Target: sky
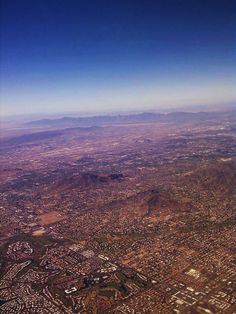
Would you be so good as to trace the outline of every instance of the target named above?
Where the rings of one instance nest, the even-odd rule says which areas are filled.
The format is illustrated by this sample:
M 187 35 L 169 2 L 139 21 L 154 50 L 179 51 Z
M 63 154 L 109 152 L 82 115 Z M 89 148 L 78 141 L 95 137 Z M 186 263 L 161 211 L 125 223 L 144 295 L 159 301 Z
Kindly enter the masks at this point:
M 97 0 L 1 0 L 0 79 L 1 94 L 0 99 L 1 115 L 43 113 L 78 112 L 110 112 L 138 110 L 154 110 L 183 106 L 233 102 L 236 100 L 236 93 L 233 88 L 236 84 L 236 1 L 231 0 Z

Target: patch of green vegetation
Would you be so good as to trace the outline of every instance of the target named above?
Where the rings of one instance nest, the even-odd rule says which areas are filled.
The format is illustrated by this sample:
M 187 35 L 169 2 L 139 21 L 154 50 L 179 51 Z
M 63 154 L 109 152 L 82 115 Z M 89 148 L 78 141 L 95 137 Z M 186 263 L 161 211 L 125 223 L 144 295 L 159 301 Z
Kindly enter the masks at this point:
M 137 275 L 132 276 L 131 278 L 134 282 L 135 283 L 140 287 L 146 287 L 147 285 L 147 281 L 144 280 Z
M 128 278 L 124 273 L 119 272 L 118 274 L 117 272 L 117 276 L 121 282 L 125 282 L 129 279 Z
M 119 286 L 119 290 L 121 293 L 122 297 L 125 297 L 129 295 L 130 294 L 130 290 L 129 289 L 126 285 L 122 284 Z
M 100 296 L 104 296 L 108 298 L 113 298 L 114 300 L 115 296 L 115 291 L 113 290 L 103 289 L 105 290 L 99 290 L 98 295 Z

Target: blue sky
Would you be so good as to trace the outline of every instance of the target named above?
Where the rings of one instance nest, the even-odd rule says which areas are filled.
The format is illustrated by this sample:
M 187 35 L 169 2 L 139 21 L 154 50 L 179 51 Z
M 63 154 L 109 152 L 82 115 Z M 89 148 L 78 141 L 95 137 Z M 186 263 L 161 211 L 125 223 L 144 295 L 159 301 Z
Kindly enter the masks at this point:
M 214 0 L 118 0 L 111 1 L 97 0 L 42 0 L 38 1 L 26 0 L 1 0 L 1 114 L 50 113 L 73 111 L 84 112 L 97 112 L 127 110 L 147 110 L 160 108 L 185 106 L 195 104 L 222 103 L 235 100 L 236 96 L 233 88 L 236 81 L 235 67 L 236 59 L 236 14 L 235 1 L 227 0 L 222 1 Z

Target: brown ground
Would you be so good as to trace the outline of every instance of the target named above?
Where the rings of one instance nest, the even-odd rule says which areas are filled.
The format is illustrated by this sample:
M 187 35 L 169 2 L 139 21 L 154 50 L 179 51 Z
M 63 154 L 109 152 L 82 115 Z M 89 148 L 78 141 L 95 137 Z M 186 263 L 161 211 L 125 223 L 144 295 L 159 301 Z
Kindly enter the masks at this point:
M 52 224 L 59 221 L 63 220 L 63 219 L 62 215 L 59 212 L 55 211 L 51 211 L 53 212 L 46 213 L 39 216 L 39 220 L 42 225 L 47 225 Z

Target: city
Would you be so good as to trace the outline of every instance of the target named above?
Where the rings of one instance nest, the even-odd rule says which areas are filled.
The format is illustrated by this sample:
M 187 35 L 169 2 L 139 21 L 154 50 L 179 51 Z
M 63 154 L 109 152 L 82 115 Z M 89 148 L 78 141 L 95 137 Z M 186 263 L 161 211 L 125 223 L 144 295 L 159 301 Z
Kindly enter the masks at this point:
M 235 247 L 236 165 L 235 161 L 236 151 L 235 112 L 227 112 L 202 122 L 191 120 L 180 122 L 140 122 L 94 127 L 62 128 L 50 137 L 52 131 L 40 131 L 31 126 L 26 135 L 21 135 L 21 130 L 5 130 L 1 151 L 1 242 L 0 313 L 214 313 L 236 313 L 236 264 Z

